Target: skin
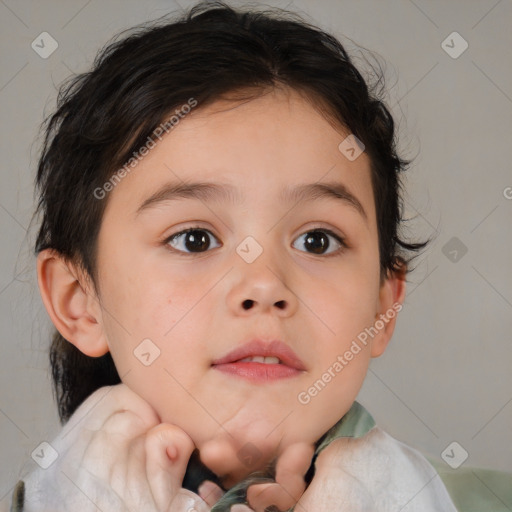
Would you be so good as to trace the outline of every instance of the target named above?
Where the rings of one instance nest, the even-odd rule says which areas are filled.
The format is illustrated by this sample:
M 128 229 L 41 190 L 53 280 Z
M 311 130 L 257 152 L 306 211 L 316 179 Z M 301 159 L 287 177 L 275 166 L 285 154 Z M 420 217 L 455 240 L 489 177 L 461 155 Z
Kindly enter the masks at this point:
M 51 319 L 63 336 L 86 354 L 97 357 L 110 350 L 123 383 L 152 406 L 160 421 L 181 428 L 199 449 L 202 460 L 228 488 L 296 444 L 309 448 L 348 411 L 361 387 L 371 358 L 382 354 L 394 330 L 396 317 L 389 320 L 373 339 L 306 405 L 296 398 L 324 374 L 362 332 L 405 297 L 405 277 L 394 273 L 380 280 L 377 224 L 370 174 L 370 161 L 365 153 L 350 162 L 337 147 L 349 133 L 342 127 L 333 127 L 307 100 L 295 91 L 276 89 L 253 100 L 244 102 L 218 101 L 209 107 L 192 110 L 110 193 L 98 240 L 98 294 L 78 268 L 49 249 L 38 256 L 38 276 L 42 297 Z M 256 383 L 213 369 L 212 362 L 253 338 L 283 340 L 304 362 L 305 370 L 293 378 Z M 191 180 L 230 183 L 241 196 L 235 204 L 220 200 L 179 199 L 156 204 L 137 215 L 139 205 L 165 183 Z M 342 182 L 364 207 L 366 218 L 349 204 L 329 198 L 301 203 L 283 202 L 277 197 L 286 186 L 327 181 Z M 187 252 L 185 234 L 172 246 L 164 240 L 188 228 L 198 227 L 209 235 L 210 249 L 200 253 Z M 346 240 L 343 249 L 330 234 L 327 255 L 313 253 L 304 236 L 315 229 L 328 228 Z M 132 352 L 148 337 L 160 349 L 160 356 L 149 366 L 142 365 Z M 253 263 L 246 263 L 235 250 L 248 235 L 254 238 L 264 251 Z M 259 460 L 249 468 L 238 455 L 246 443 L 252 443 L 259 451 Z M 241 307 L 248 298 L 254 302 L 251 309 Z

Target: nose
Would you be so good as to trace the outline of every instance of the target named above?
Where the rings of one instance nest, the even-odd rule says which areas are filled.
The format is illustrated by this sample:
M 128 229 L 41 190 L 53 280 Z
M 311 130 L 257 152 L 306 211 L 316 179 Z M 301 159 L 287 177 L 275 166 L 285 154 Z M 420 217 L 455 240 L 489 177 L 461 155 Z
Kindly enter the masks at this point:
M 293 315 L 297 308 L 298 300 L 295 294 L 290 288 L 286 281 L 289 277 L 280 269 L 269 266 L 269 260 L 261 261 L 257 260 L 249 264 L 242 261 L 236 273 L 237 277 L 228 295 L 228 303 L 231 310 L 237 315 L 266 314 L 271 314 L 283 317 Z

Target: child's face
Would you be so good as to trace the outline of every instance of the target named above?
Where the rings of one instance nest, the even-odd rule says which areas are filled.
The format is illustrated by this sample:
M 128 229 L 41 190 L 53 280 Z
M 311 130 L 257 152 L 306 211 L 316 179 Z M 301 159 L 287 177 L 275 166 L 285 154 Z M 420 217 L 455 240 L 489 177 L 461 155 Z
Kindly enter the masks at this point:
M 154 407 L 164 422 L 174 423 L 186 430 L 200 450 L 204 462 L 219 474 L 230 473 L 225 482 L 250 471 L 236 454 L 247 443 L 252 443 L 267 461 L 287 445 L 298 440 L 315 441 L 351 407 L 365 377 L 370 357 L 381 354 L 392 331 L 392 321 L 350 359 L 344 357 L 355 339 L 389 309 L 394 300 L 388 280 L 380 287 L 378 237 L 368 158 L 365 153 L 352 162 L 337 148 L 347 134 L 334 129 L 318 112 L 296 93 L 275 92 L 242 104 L 218 102 L 208 109 L 194 111 L 179 123 L 110 193 L 98 240 L 98 266 L 103 332 L 122 380 Z M 254 339 L 282 341 L 301 361 L 302 369 L 272 366 L 252 363 L 217 366 L 212 363 Z M 237 199 L 232 202 L 224 196 L 176 197 L 139 208 L 149 198 L 163 187 L 186 182 L 215 182 L 231 186 Z M 300 202 L 280 198 L 283 192 L 299 185 L 329 183 L 340 183 L 357 199 L 365 213 L 349 201 L 326 195 Z M 145 338 L 161 350 L 158 358 L 147 367 L 133 353 Z M 329 230 L 346 239 L 348 247 L 343 249 L 330 233 L 311 234 L 312 229 Z M 170 236 L 191 227 L 201 230 L 191 236 L 183 235 L 166 244 Z M 149 343 L 141 360 L 155 356 Z M 320 379 L 319 391 L 307 392 Z M 342 370 L 334 363 L 345 360 Z

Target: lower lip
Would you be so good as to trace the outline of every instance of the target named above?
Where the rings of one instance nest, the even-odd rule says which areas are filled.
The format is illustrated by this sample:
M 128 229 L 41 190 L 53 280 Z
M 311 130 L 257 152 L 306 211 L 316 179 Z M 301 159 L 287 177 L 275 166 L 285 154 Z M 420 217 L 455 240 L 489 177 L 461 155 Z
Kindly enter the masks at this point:
M 264 381 L 271 381 L 298 376 L 302 373 L 300 370 L 281 364 L 269 364 L 253 362 L 236 362 L 234 363 L 230 363 L 214 365 L 213 367 L 225 373 L 255 381 L 261 382 Z

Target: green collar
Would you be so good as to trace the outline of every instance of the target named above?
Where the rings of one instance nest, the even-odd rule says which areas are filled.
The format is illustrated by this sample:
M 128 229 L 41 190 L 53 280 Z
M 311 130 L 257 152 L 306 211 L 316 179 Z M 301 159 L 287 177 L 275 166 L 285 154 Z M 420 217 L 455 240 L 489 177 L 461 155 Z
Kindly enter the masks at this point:
M 319 440 L 319 444 L 315 451 L 315 456 L 335 439 L 345 437 L 359 438 L 367 434 L 376 424 L 373 418 L 367 410 L 355 400 L 348 412 Z

